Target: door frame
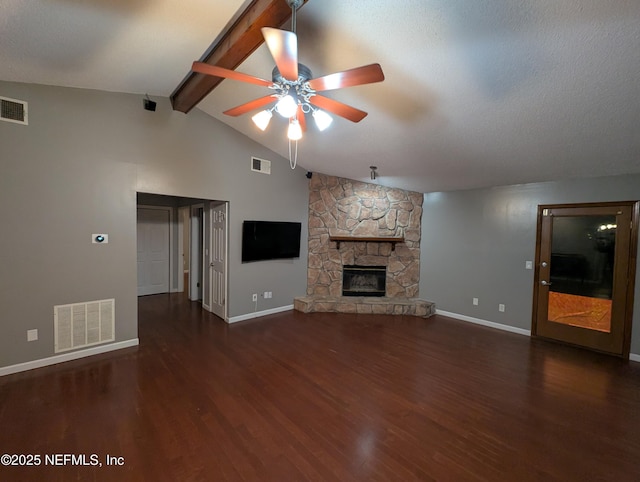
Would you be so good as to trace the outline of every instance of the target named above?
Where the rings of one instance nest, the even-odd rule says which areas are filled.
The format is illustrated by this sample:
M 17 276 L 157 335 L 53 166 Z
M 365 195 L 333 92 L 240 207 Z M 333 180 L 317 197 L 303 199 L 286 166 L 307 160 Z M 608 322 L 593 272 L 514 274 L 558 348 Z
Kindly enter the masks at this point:
M 629 359 L 633 318 L 634 300 L 638 245 L 638 226 L 640 218 L 640 201 L 622 201 L 620 202 L 585 203 L 560 204 L 538 205 L 537 220 L 535 261 L 532 316 L 531 335 L 538 338 L 537 326 L 541 278 L 540 277 L 541 250 L 543 214 L 546 209 L 588 208 L 607 207 L 624 205 L 631 207 L 631 220 L 629 244 L 629 261 L 627 269 L 626 298 L 624 309 L 624 320 L 622 352 L 619 356 L 625 359 Z M 540 338 L 549 339 L 545 337 Z
M 202 217 L 204 213 L 204 202 L 190 205 L 190 226 L 191 224 L 190 241 L 191 242 L 190 251 L 189 300 L 198 302 L 202 300 L 201 292 L 202 292 L 202 266 L 203 260 L 199 259 L 203 257 L 201 237 L 202 235 Z M 203 212 L 200 213 L 201 208 Z
M 212 295 L 210 272 L 211 244 L 211 202 L 207 200 L 204 204 L 203 213 L 202 238 L 202 278 L 202 308 L 211 313 L 211 293 Z
M 177 287 L 177 291 L 180 292 L 188 291 L 188 285 L 185 289 L 184 282 L 184 275 L 186 271 L 184 270 L 185 258 L 184 254 L 186 246 L 184 241 L 185 235 L 188 239 L 189 249 L 190 247 L 190 229 L 191 211 L 190 206 L 181 206 L 177 208 L 177 218 L 178 240 L 177 245 L 178 249 L 177 258 L 177 263 L 180 266 L 176 268 L 178 273 Z M 186 264 L 190 267 L 190 260 L 186 258 Z

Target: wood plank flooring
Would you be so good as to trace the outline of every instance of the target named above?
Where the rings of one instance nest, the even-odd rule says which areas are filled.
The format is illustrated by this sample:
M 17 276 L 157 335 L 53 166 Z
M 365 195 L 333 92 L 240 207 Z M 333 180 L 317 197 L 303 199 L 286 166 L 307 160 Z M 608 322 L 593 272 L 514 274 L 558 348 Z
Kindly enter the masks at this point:
M 139 298 L 139 347 L 0 378 L 0 454 L 39 454 L 42 458 L 40 467 L 0 466 L 1 481 L 226 481 L 548 481 L 640 481 L 640 364 L 436 316 L 431 318 L 289 312 L 230 325 L 202 311 L 198 305 L 177 294 Z M 51 454 L 85 454 L 89 464 L 94 453 L 102 466 L 52 465 L 43 458 Z M 123 458 L 124 465 L 106 465 L 106 455 Z

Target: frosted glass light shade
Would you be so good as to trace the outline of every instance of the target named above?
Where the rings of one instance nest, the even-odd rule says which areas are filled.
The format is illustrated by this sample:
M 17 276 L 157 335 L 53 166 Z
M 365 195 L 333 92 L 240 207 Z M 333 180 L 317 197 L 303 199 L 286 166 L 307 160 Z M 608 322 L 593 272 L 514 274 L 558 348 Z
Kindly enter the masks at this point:
M 286 95 L 280 99 L 276 105 L 276 109 L 278 113 L 282 116 L 286 118 L 291 118 L 296 114 L 298 106 L 296 100 L 290 95 Z
M 312 114 L 317 127 L 321 131 L 323 131 L 329 127 L 333 121 L 333 118 L 325 112 L 321 110 L 316 110 Z
M 264 110 L 259 112 L 252 117 L 252 120 L 259 129 L 263 131 L 267 128 L 272 117 L 272 112 L 268 110 Z

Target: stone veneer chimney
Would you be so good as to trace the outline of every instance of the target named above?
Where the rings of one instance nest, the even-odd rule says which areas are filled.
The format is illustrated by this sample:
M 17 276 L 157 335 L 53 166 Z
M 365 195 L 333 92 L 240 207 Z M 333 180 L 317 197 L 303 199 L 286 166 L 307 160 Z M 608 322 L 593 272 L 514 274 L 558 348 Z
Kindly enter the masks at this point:
M 423 194 L 314 173 L 309 185 L 309 235 L 307 295 L 316 297 L 327 296 L 340 296 L 342 291 L 342 265 L 387 266 L 387 298 L 415 298 L 419 290 L 421 222 Z M 394 245 L 389 242 L 339 242 L 330 242 L 330 236 L 377 237 L 403 237 L 405 241 Z

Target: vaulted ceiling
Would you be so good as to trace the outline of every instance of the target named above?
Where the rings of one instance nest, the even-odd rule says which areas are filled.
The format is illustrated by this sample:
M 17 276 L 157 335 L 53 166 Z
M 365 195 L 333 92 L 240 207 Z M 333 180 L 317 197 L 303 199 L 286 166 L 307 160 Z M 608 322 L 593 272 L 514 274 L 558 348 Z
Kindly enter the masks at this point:
M 379 183 L 423 192 L 493 186 L 589 176 L 640 173 L 640 3 L 636 0 L 567 0 L 560 2 L 549 0 L 419 0 L 348 2 L 341 0 L 311 0 L 298 11 L 299 58 L 317 76 L 376 62 L 383 66 L 385 82 L 333 91 L 326 95 L 370 113 L 360 124 L 337 118 L 329 130 L 319 133 L 312 124 L 298 147 L 298 164 L 308 170 L 368 181 L 370 164 L 378 166 Z M 218 36 L 250 1 L 172 0 L 3 0 L 0 9 L 0 80 L 169 96 L 187 75 L 193 60 L 200 59 Z M 273 121 L 265 133 L 255 128 L 248 115 L 235 118 L 221 114 L 229 108 L 267 94 L 265 88 L 225 79 L 196 107 L 287 158 L 286 123 Z M 269 79 L 274 62 L 263 44 L 237 67 L 238 71 Z

